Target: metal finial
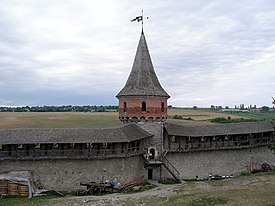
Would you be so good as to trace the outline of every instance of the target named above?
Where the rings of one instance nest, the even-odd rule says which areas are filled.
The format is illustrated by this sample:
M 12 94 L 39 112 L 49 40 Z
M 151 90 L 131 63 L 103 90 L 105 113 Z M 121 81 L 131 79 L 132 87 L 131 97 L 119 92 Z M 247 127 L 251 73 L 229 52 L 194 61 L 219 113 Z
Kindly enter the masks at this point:
M 142 15 L 140 16 L 138 16 L 131 20 L 131 22 L 135 21 L 140 22 L 141 20 L 142 26 L 142 34 L 143 32 L 143 20 L 144 22 L 143 13 L 143 9 L 142 11 Z M 149 19 L 149 17 L 144 18 L 147 19 Z

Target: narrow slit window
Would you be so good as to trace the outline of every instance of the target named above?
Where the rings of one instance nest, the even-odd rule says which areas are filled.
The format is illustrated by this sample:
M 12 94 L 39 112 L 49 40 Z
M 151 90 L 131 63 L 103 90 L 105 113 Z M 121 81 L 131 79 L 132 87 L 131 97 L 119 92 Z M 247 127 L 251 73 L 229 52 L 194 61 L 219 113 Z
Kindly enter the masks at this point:
M 161 105 L 161 112 L 164 112 L 164 102 L 162 102 Z
M 142 112 L 146 112 L 146 102 L 143 101 L 142 104 Z
M 125 101 L 124 104 L 123 111 L 126 112 L 127 110 L 127 103 Z

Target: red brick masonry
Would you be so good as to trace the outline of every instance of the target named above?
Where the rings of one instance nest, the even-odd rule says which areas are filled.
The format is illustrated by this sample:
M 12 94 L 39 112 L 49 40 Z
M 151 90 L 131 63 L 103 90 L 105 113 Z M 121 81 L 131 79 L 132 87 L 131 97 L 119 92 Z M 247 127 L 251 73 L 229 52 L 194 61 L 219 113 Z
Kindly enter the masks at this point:
M 142 118 L 155 120 L 153 119 L 166 119 L 167 117 L 167 97 L 147 96 L 125 96 L 119 98 L 119 117 L 121 120 L 126 119 L 142 119 Z M 146 102 L 146 111 L 142 111 L 142 102 Z M 124 102 L 126 102 L 126 108 L 124 108 Z

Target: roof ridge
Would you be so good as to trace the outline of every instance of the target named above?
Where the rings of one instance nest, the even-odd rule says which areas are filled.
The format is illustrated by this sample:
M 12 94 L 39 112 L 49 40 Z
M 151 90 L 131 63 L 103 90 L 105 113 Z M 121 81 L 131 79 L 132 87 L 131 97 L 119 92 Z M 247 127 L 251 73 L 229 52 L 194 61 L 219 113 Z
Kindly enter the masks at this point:
M 166 130 L 171 134 L 175 135 L 184 136 L 204 136 L 223 135 L 238 134 L 257 133 L 267 131 L 272 131 L 272 122 L 270 121 L 260 121 L 256 122 L 246 122 L 234 123 L 224 124 L 210 125 L 190 126 L 186 126 L 175 124 L 169 124 L 165 125 Z
M 152 135 L 143 130 L 139 127 L 131 124 L 124 125 L 120 127 L 114 128 L 91 129 L 83 128 L 76 129 L 68 128 L 63 129 L 57 128 L 45 128 L 39 129 L 35 128 L 35 130 L 22 128 L 13 130 L 0 130 L 0 144 L 14 144 L 12 143 L 21 144 L 34 144 L 39 143 L 43 144 L 48 143 L 101 143 L 106 142 L 111 143 L 128 142 L 143 139 L 152 136 Z

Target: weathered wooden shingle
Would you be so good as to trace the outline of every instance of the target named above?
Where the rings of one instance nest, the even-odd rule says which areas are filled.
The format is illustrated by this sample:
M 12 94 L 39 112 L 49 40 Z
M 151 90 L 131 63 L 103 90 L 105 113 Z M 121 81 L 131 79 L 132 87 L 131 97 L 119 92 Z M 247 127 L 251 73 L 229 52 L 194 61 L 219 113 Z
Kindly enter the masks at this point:
M 222 124 L 218 125 L 196 126 L 184 126 L 173 124 L 167 124 L 166 123 L 165 128 L 169 135 L 182 136 L 207 136 L 224 135 L 245 134 L 255 133 L 268 132 L 273 131 L 273 126 L 272 122 L 268 121 L 262 121 L 260 122 L 244 122 L 240 123 Z
M 139 42 L 135 58 L 131 72 L 125 85 L 123 89 L 118 93 L 116 97 L 125 96 L 160 96 L 169 98 L 170 97 L 160 84 L 156 74 L 154 70 L 153 66 L 147 45 L 143 31 L 142 33 Z
M 104 143 L 127 142 L 142 139 L 153 136 L 139 127 L 133 123 L 132 124 L 128 124 L 118 128 L 98 129 L 69 128 L 33 128 L 11 129 L 4 129 L 0 130 L 0 144 L 25 144 L 48 143 Z

